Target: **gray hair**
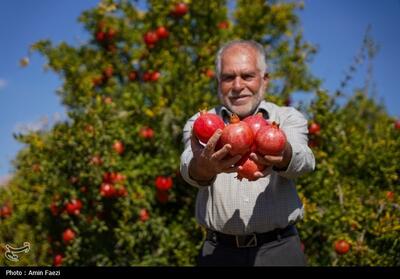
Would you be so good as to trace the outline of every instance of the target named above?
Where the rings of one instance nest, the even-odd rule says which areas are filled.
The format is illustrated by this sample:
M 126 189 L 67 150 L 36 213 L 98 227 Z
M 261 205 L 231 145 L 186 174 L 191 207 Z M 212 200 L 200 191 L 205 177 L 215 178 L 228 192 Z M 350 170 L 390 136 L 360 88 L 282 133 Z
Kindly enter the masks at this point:
M 256 50 L 257 54 L 258 54 L 257 61 L 257 65 L 259 69 L 262 76 L 267 72 L 266 52 L 265 51 L 264 47 L 259 43 L 255 41 L 251 40 L 233 40 L 221 46 L 218 51 L 217 54 L 215 64 L 216 62 L 216 72 L 218 81 L 220 79 L 221 69 L 221 63 L 223 52 L 228 49 L 236 45 L 244 45 Z

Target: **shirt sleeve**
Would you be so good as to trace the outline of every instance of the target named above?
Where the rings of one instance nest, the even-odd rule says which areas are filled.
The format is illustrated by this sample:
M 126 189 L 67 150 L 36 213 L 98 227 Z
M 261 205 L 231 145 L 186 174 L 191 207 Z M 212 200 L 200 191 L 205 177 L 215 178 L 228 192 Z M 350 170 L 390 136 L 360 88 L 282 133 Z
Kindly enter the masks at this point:
M 315 166 L 315 158 L 312 151 L 308 145 L 308 123 L 305 117 L 297 110 L 293 108 L 282 108 L 285 117 L 280 117 L 281 119 L 280 127 L 285 133 L 288 141 L 292 147 L 292 157 L 290 162 L 286 170 L 281 171 L 279 170 L 275 170 L 279 175 L 291 179 L 295 179 L 303 174 L 314 170 Z
M 186 123 L 183 130 L 183 136 L 184 150 L 182 154 L 181 153 L 180 168 L 180 172 L 184 180 L 191 185 L 200 188 L 208 186 L 210 186 L 214 180 L 210 182 L 210 185 L 201 185 L 196 181 L 190 177 L 189 172 L 189 164 L 193 157 L 193 153 L 191 147 L 191 137 L 192 129 L 194 122 L 197 118 L 199 115 L 197 112 L 197 114 L 190 118 Z

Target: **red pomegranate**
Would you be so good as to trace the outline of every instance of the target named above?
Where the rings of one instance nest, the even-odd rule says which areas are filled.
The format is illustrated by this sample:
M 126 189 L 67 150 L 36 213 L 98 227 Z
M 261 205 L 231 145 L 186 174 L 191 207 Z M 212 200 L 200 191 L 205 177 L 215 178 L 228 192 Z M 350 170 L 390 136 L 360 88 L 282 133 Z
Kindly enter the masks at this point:
M 218 28 L 222 30 L 223 29 L 228 29 L 229 27 L 229 22 L 227 21 L 221 21 L 223 22 L 219 22 L 217 26 L 218 26 Z
M 230 144 L 232 148 L 229 152 L 231 156 L 240 155 L 244 155 L 250 151 L 253 143 L 254 136 L 252 131 L 250 127 L 246 122 L 240 121 L 239 117 L 235 114 L 233 114 L 230 120 L 230 124 L 225 127 L 220 138 L 222 146 L 226 144 Z
M 184 16 L 188 11 L 189 10 L 187 4 L 182 2 L 176 4 L 175 5 L 172 11 L 172 15 L 178 17 Z
M 252 130 L 254 136 L 256 136 L 259 129 L 262 127 L 269 125 L 269 122 L 263 118 L 263 115 L 260 111 L 259 113 L 247 117 L 242 120 L 242 121 L 247 123 L 249 125 Z M 256 152 L 256 146 L 254 141 L 251 150 L 251 151 Z
M 258 132 L 255 138 L 256 151 L 262 155 L 272 155 L 276 156 L 282 154 L 283 150 L 284 151 L 287 140 L 285 133 L 279 128 L 279 125 L 274 122 L 272 124 L 261 128 Z
M 73 230 L 68 228 L 68 229 L 65 230 L 62 235 L 64 242 L 67 244 L 75 238 L 76 234 Z
M 114 197 L 116 194 L 116 190 L 113 184 L 107 183 L 102 183 L 100 187 L 100 194 L 102 197 L 109 198 Z
M 128 192 L 125 186 L 121 185 L 123 186 L 120 186 L 120 187 L 116 189 L 116 194 L 114 194 L 118 197 L 126 197 L 128 194 Z
M 392 191 L 387 191 L 386 194 L 386 196 L 389 201 L 393 201 L 394 197 L 394 192 Z
M 145 209 L 141 209 L 139 213 L 139 219 L 143 222 L 147 221 L 149 218 L 150 217 L 148 211 Z
M 123 182 L 126 178 L 125 175 L 122 174 L 118 172 L 107 172 L 103 174 L 103 182 L 112 184 L 117 183 Z
M 123 143 L 121 142 L 123 141 L 117 140 L 115 141 L 114 142 L 114 143 L 112 147 L 116 153 L 118 153 L 120 155 L 124 152 L 125 148 Z
M 78 199 L 72 199 L 71 201 L 66 204 L 65 209 L 66 210 L 68 214 L 73 215 L 79 215 L 83 205 L 82 206 L 82 202 Z
M 63 257 L 61 254 L 58 254 L 54 256 L 53 263 L 54 266 L 60 266 L 62 265 Z
M 6 218 L 11 216 L 12 214 L 12 209 L 10 205 L 6 204 L 4 205 L 0 208 L 0 217 L 2 217 Z
M 252 130 L 252 131 L 255 136 L 260 129 L 261 128 L 268 125 L 269 124 L 268 121 L 263 118 L 263 115 L 260 111 L 259 113 L 247 117 L 242 120 L 242 121 L 247 123 L 249 125 Z
M 248 179 L 250 181 L 254 181 L 258 179 L 255 175 L 256 172 L 262 172 L 265 168 L 265 166 L 261 164 L 256 163 L 256 162 L 249 158 L 250 153 L 247 154 L 241 158 L 237 164 L 238 165 L 242 167 L 241 169 L 236 172 L 238 173 L 237 177 L 240 181 L 244 178 Z
M 164 204 L 168 202 L 169 200 L 169 192 L 167 191 L 163 191 L 157 190 L 156 195 L 156 199 L 162 204 Z
M 160 190 L 164 191 L 168 190 L 172 187 L 173 183 L 173 181 L 171 177 L 160 176 L 157 176 L 156 180 L 155 178 L 155 185 L 158 190 Z
M 165 39 L 169 36 L 169 32 L 167 28 L 164 26 L 160 26 L 156 29 L 156 33 L 159 39 Z
M 53 216 L 54 216 L 58 215 L 59 211 L 57 204 L 54 202 L 53 201 L 50 205 L 50 210 Z
M 345 240 L 342 239 L 335 242 L 335 251 L 340 255 L 346 254 L 350 249 L 350 244 Z
M 138 75 L 136 71 L 131 71 L 130 73 L 129 71 L 128 78 L 130 81 L 135 81 L 137 79 L 137 75 Z
M 154 130 L 152 128 L 148 127 L 142 127 L 139 132 L 139 136 L 142 138 L 146 139 L 150 139 L 154 137 Z
M 394 124 L 395 129 L 400 130 L 400 119 L 398 120 L 396 120 Z
M 150 46 L 154 46 L 154 45 L 159 39 L 157 33 L 153 31 L 149 31 L 145 33 L 143 39 L 144 37 L 144 40 L 146 44 L 146 45 Z
M 200 111 L 200 115 L 195 121 L 193 126 L 193 130 L 195 135 L 199 140 L 201 142 L 205 144 L 207 143 L 210 137 L 214 134 L 217 129 L 219 129 L 223 130 L 225 126 L 224 122 L 223 121 L 218 115 L 211 113 L 209 113 L 204 110 Z
M 99 32 L 96 32 L 96 40 L 99 42 L 103 42 L 105 40 L 106 36 L 107 35 L 103 32 L 101 31 L 97 31 Z
M 319 135 L 320 131 L 320 125 L 318 123 L 314 122 L 312 122 L 309 126 L 309 134 L 314 135 Z
M 150 77 L 150 81 L 157 81 L 160 77 L 161 76 L 160 72 L 156 71 L 155 71 L 151 73 Z

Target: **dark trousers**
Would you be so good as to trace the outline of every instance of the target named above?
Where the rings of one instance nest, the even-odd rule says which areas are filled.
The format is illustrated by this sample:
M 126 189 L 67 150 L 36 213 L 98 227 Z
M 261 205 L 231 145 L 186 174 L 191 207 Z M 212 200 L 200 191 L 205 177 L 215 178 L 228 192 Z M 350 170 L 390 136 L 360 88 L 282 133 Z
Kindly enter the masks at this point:
M 265 243 L 257 247 L 243 248 L 239 248 L 219 243 L 215 240 L 211 239 L 206 239 L 203 245 L 197 260 L 197 265 L 200 266 L 306 266 L 307 264 L 306 258 L 301 248 L 300 240 L 298 235 L 293 235 L 281 239 Z

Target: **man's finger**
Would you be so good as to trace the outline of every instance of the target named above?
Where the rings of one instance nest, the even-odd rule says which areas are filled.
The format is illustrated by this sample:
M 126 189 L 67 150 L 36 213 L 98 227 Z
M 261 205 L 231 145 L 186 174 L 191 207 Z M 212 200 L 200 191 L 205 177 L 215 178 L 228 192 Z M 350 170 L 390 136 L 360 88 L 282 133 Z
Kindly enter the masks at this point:
M 282 162 L 283 160 L 283 156 L 278 156 L 266 155 L 262 158 L 271 165 L 274 165 Z
M 261 164 L 262 165 L 270 166 L 272 164 L 268 161 L 262 156 L 258 154 L 253 152 L 253 153 L 250 154 L 250 158 L 257 163 Z
M 228 168 L 234 165 L 241 159 L 241 155 L 237 155 L 233 157 L 225 160 L 226 161 L 223 161 L 222 165 L 224 168 Z M 235 169 L 237 169 L 236 166 Z
M 258 178 L 262 178 L 267 176 L 267 175 L 271 174 L 271 167 L 268 167 L 263 170 L 265 171 L 259 172 L 261 171 L 256 171 L 254 174 L 255 177 Z
M 200 143 L 196 136 L 195 136 L 193 132 L 192 131 L 191 138 L 191 147 L 193 152 L 197 150 L 202 149 L 203 147 Z
M 211 156 L 213 158 L 211 159 L 219 160 L 223 159 L 227 154 L 229 154 L 230 149 L 231 151 L 231 145 L 229 144 L 227 144 L 222 147 L 224 148 L 222 148 L 216 152 Z
M 222 131 L 221 129 L 217 129 L 216 131 L 208 141 L 204 149 L 205 155 L 211 157 L 214 152 L 215 148 L 216 145 L 222 133 Z
M 227 173 L 233 173 L 237 172 L 237 167 L 229 167 L 227 168 L 222 170 L 222 172 Z

